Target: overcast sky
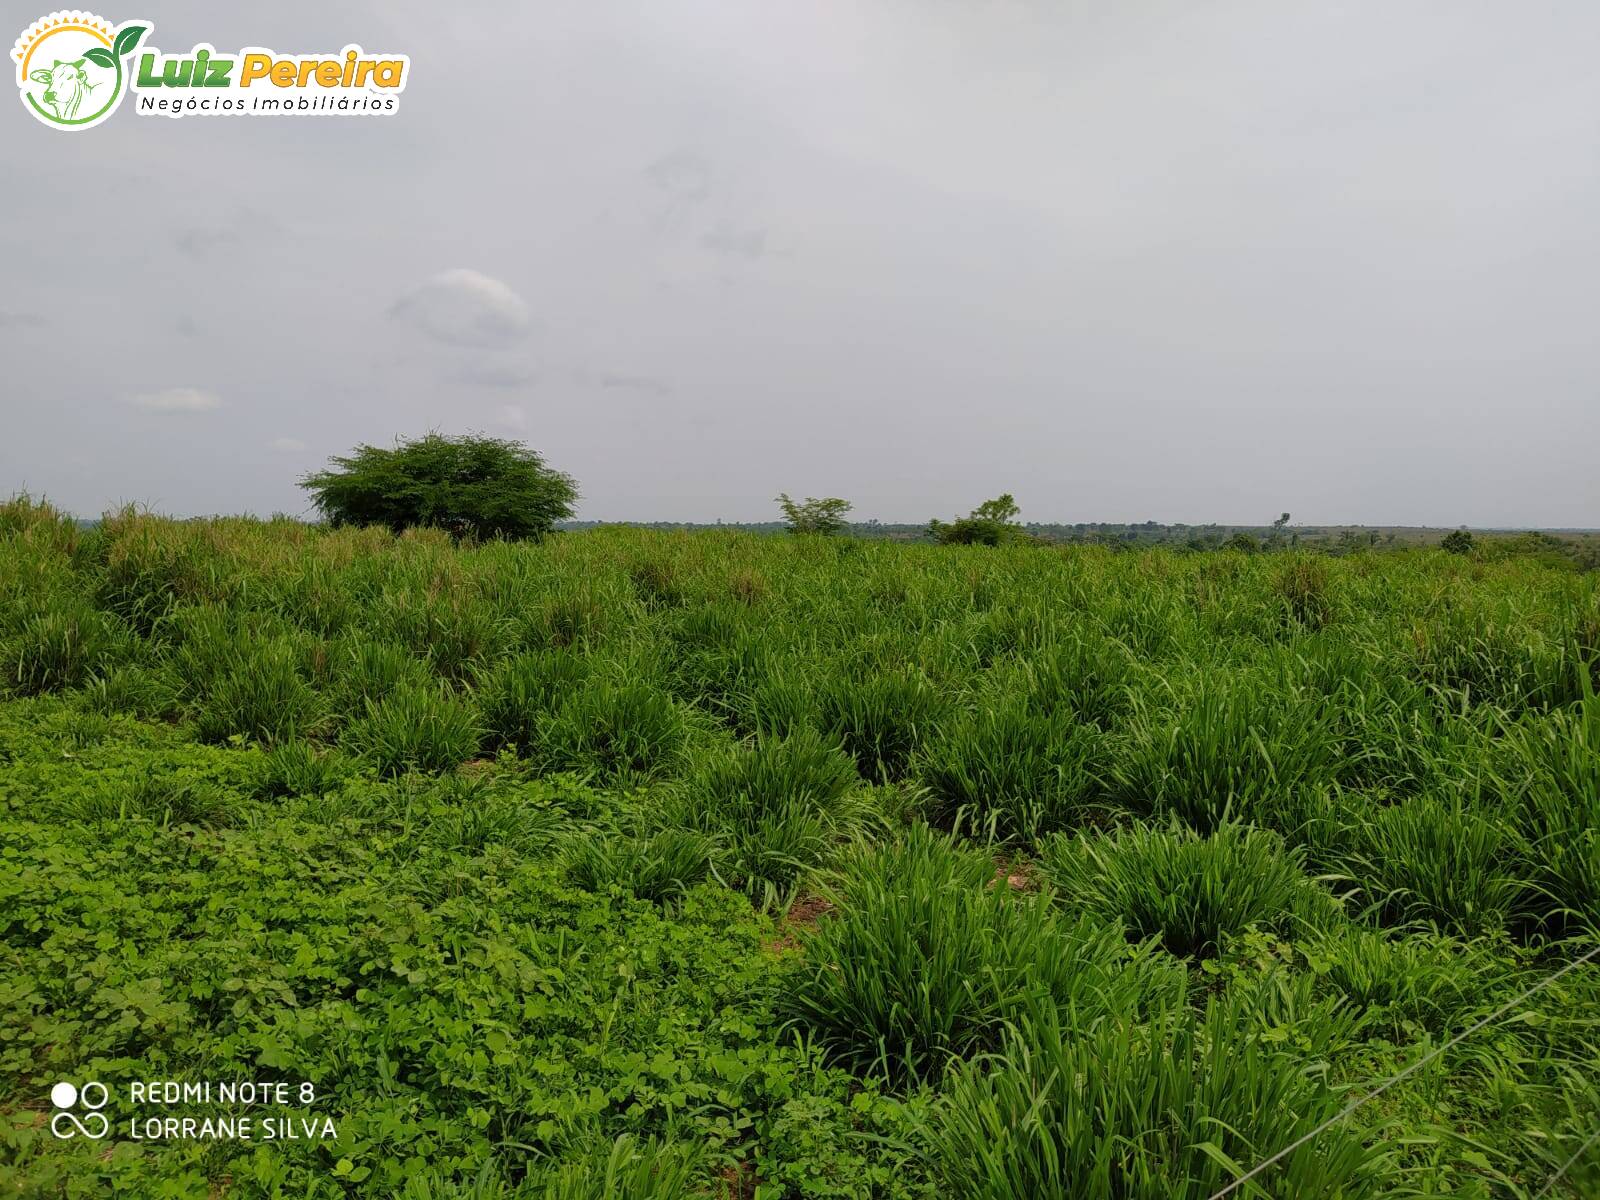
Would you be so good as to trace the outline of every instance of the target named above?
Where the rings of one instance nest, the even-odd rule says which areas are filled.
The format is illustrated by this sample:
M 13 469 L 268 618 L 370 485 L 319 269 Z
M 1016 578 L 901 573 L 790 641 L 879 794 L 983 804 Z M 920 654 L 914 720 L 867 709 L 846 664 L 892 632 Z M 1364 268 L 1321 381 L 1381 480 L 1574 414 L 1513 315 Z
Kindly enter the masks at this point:
M 1594 0 L 1284 3 L 1279 0 L 729 0 L 185 3 L 145 0 L 107 19 L 151 18 L 158 48 L 269 46 L 285 53 L 363 47 L 410 54 L 414 73 L 392 118 L 146 117 L 124 106 L 101 127 L 68 136 L 0 104 L 0 492 L 26 488 L 85 516 L 130 499 L 173 513 L 304 511 L 296 478 L 353 445 L 438 429 L 523 438 L 581 481 L 585 519 L 771 519 L 776 492 L 850 497 L 860 518 L 925 521 L 1009 490 L 1037 521 L 1303 521 L 1556 527 L 1600 525 L 1600 11 Z

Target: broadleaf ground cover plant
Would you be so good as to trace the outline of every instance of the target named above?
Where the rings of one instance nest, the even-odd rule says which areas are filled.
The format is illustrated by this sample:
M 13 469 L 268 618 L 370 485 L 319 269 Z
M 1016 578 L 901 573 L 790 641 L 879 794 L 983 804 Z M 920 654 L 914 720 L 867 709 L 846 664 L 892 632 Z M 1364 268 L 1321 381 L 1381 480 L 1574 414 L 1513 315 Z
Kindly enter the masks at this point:
M 87 529 L 29 500 L 0 507 L 0 1171 L 8 1195 L 176 1197 L 1206 1197 L 1586 953 L 1600 934 L 1600 727 L 1595 580 L 1541 561 L 1417 551 L 1319 556 L 1001 545 L 937 545 L 607 528 L 524 543 L 239 519 L 175 522 L 128 511 Z M 1593 961 L 1513 1006 L 1235 1192 L 1253 1197 L 1535 1197 L 1600 1191 L 1600 988 Z M 134 1139 L 130 1082 L 264 1079 L 309 1083 L 334 1135 L 295 1139 Z M 94 1079 L 112 1089 L 105 1141 L 54 1136 L 52 1086 Z

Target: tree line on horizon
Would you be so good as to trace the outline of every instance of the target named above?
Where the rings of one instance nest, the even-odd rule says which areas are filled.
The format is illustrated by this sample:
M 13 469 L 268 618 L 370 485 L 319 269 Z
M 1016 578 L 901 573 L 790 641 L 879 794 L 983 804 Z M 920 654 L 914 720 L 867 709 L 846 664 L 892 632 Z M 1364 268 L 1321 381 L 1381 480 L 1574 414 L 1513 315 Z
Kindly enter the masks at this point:
M 579 497 L 578 482 L 521 441 L 474 435 L 446 435 L 434 432 L 384 448 L 364 443 L 301 480 L 320 516 L 331 525 L 379 525 L 396 532 L 412 527 L 433 527 L 474 539 L 540 540 L 564 525 L 583 527 L 605 523 L 572 521 Z M 1252 553 L 1304 548 L 1339 553 L 1406 545 L 1393 530 L 1341 528 L 1337 533 L 1291 528 L 1289 511 L 1263 526 L 1078 523 L 1022 523 L 1020 506 L 1011 493 L 1003 493 L 948 521 L 936 517 L 924 525 L 849 521 L 853 503 L 841 497 L 792 497 L 784 491 L 775 498 L 781 521 L 732 524 L 738 528 L 785 531 L 802 537 L 867 536 L 963 545 L 1090 543 L 1123 550 L 1158 545 L 1194 552 L 1223 549 Z M 1531 532 L 1507 538 L 1480 539 L 1464 526 L 1447 532 L 1437 546 L 1453 554 L 1531 555 L 1569 562 L 1586 569 L 1600 568 L 1600 541 L 1588 544 Z M 696 527 L 676 522 L 623 522 L 678 528 Z

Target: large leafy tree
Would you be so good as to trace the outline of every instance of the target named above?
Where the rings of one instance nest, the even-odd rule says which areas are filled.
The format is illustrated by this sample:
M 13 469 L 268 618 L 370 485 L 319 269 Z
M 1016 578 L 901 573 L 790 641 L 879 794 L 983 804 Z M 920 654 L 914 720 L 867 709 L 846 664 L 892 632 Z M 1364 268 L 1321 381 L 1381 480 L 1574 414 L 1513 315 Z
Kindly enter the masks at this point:
M 434 433 L 387 448 L 362 444 L 348 456 L 331 458 L 330 469 L 306 475 L 300 485 L 311 493 L 318 511 L 334 525 L 383 525 L 397 532 L 408 527 L 430 526 L 479 537 L 540 538 L 559 520 L 572 516 L 578 493 L 573 477 L 547 466 L 540 454 L 519 442 L 478 436 L 447 436 Z

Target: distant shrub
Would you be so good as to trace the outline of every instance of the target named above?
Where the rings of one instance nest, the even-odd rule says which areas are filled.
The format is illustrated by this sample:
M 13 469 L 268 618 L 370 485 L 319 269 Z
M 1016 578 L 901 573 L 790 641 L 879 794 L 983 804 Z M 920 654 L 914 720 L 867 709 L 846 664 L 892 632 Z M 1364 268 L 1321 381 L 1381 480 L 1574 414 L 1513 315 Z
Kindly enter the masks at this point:
M 1451 531 L 1442 540 L 1440 544 L 1442 549 L 1449 553 L 1457 555 L 1469 555 L 1474 548 L 1474 539 L 1472 534 L 1467 530 L 1463 528 Z
M 483 734 L 471 705 L 444 687 L 404 686 L 377 702 L 368 701 L 366 714 L 349 725 L 342 742 L 353 752 L 369 760 L 381 776 L 392 777 L 411 770 L 437 773 L 451 770 L 476 755 Z
M 836 535 L 846 527 L 846 518 L 853 505 L 848 501 L 835 497 L 821 499 L 806 497 L 804 501 L 796 502 L 785 493 L 780 493 L 776 500 L 782 510 L 789 532 L 802 535 Z
M 307 475 L 301 482 L 321 514 L 335 525 L 381 525 L 397 533 L 411 527 L 429 526 L 483 538 L 539 538 L 549 533 L 556 521 L 572 516 L 578 493 L 572 477 L 548 467 L 540 455 L 520 442 L 476 436 L 453 437 L 431 434 L 387 449 L 361 444 L 349 456 L 332 458 L 332 469 Z
M 929 523 L 929 535 L 942 544 L 985 545 L 992 546 L 1026 540 L 1027 536 L 1016 521 L 1020 509 L 1011 495 L 1007 493 L 994 499 L 983 502 L 966 517 L 947 523 L 935 519 Z
M 1041 863 L 1062 904 L 1070 911 L 1090 913 L 1121 925 L 1136 941 L 1156 936 L 1173 955 L 1206 957 L 1217 953 L 1227 939 L 1255 925 L 1288 933 L 1304 920 L 1324 921 L 1334 913 L 1331 899 L 1302 873 L 1298 857 L 1272 832 L 1228 824 L 1205 838 L 1183 827 L 1164 829 L 1136 826 L 1108 834 L 1093 831 L 1052 838 L 1041 847 Z

